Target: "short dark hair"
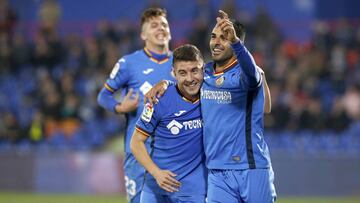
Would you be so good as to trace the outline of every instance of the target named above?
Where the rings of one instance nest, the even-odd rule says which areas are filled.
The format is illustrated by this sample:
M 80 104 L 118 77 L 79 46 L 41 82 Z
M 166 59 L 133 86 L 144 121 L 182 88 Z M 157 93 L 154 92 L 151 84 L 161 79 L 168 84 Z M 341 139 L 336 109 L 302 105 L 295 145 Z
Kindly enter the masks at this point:
M 246 40 L 245 39 L 246 33 L 245 26 L 243 24 L 236 20 L 232 19 L 231 20 L 231 21 L 233 24 L 237 37 L 242 41 Z
M 150 8 L 146 9 L 143 13 L 141 17 L 141 28 L 145 22 L 154 17 L 160 16 L 164 16 L 166 19 L 167 15 L 167 11 L 165 9 L 159 8 Z
M 173 64 L 180 61 L 195 61 L 202 60 L 203 62 L 203 57 L 200 51 L 196 46 L 190 44 L 186 44 L 176 48 L 173 52 Z

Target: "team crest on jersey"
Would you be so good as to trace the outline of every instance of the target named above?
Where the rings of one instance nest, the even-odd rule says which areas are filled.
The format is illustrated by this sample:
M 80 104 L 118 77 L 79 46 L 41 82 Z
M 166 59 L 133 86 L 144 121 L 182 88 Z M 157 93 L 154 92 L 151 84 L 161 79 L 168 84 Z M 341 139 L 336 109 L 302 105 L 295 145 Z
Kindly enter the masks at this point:
M 225 79 L 225 77 L 223 76 L 221 76 L 215 80 L 215 84 L 218 86 L 221 86 L 223 83 Z
M 152 105 L 150 103 L 146 103 L 143 110 L 141 117 L 141 119 L 147 122 L 150 122 L 153 114 L 154 109 Z

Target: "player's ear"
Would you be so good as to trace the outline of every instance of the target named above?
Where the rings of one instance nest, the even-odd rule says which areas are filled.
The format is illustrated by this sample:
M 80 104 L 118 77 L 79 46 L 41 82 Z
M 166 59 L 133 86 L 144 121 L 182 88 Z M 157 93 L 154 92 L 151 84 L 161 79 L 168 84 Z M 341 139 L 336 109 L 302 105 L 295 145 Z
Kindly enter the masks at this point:
M 147 40 L 146 39 L 146 36 L 144 31 L 142 29 L 140 36 L 143 41 Z
M 175 78 L 176 76 L 174 66 L 171 71 L 171 75 Z
M 172 39 L 171 32 L 169 32 L 169 41 Z
M 141 31 L 140 35 L 141 39 L 145 41 L 147 39 L 146 36 L 145 32 L 146 34 L 145 30 L 145 28 L 146 30 L 145 25 L 146 27 L 145 22 L 143 26 L 142 24 Z

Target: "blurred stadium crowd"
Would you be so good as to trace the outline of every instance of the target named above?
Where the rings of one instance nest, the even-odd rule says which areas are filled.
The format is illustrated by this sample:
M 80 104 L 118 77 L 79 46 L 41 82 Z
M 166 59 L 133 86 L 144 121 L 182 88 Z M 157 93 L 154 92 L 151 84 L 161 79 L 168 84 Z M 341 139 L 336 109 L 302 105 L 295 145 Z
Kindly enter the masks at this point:
M 137 26 L 129 24 L 112 23 L 105 20 L 99 21 L 97 28 L 92 36 L 84 37 L 77 34 L 60 35 L 57 29 L 61 11 L 55 1 L 45 1 L 39 10 L 39 25 L 34 36 L 29 38 L 15 29 L 22 20 L 6 1 L 0 0 L 0 11 L 0 151 L 20 146 L 50 147 L 64 149 L 91 149 L 102 147 L 108 138 L 119 133 L 125 124 L 124 118 L 106 112 L 97 105 L 96 96 L 115 63 L 119 57 L 142 47 Z M 311 40 L 299 43 L 283 37 L 277 26 L 265 11 L 260 9 L 253 18 L 247 17 L 230 5 L 225 5 L 223 9 L 233 16 L 243 19 L 247 29 L 246 45 L 253 54 L 258 65 L 264 69 L 271 90 L 272 102 L 272 113 L 266 116 L 265 125 L 270 147 L 293 149 L 297 147 L 315 150 L 321 147 L 332 150 L 342 149 L 359 152 L 360 148 L 360 76 L 360 28 L 356 22 L 351 22 L 344 18 L 327 22 L 319 21 L 314 23 Z M 198 15 L 192 23 L 192 33 L 172 43 L 173 48 L 181 43 L 188 42 L 197 45 L 209 60 L 208 39 L 211 30 L 215 12 L 204 5 L 199 4 Z

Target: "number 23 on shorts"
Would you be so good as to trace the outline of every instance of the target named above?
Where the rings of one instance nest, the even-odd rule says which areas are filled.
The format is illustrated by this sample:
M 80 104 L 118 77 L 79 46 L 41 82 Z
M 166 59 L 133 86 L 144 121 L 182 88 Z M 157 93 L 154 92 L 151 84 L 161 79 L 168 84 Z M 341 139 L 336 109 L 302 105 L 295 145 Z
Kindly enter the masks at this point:
M 133 180 L 128 178 L 128 176 L 123 177 L 125 178 L 125 180 L 126 192 L 127 192 L 129 196 L 134 196 L 136 193 L 136 182 Z

